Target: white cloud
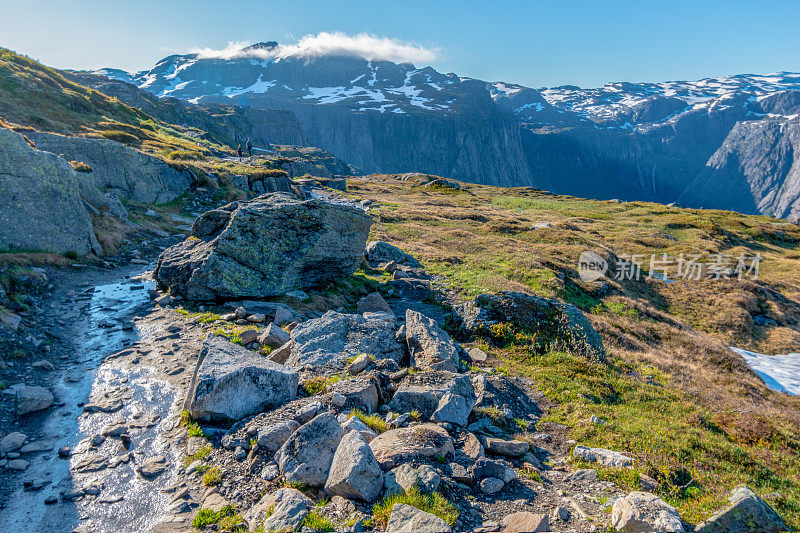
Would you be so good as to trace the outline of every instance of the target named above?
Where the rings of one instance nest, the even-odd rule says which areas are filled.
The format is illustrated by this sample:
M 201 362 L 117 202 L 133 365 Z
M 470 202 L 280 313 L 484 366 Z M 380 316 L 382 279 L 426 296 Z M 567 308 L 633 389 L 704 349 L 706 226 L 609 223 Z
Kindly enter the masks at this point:
M 241 57 L 263 58 L 312 57 L 342 55 L 359 57 L 369 60 L 385 60 L 401 63 L 420 63 L 429 64 L 437 58 L 439 50 L 402 42 L 396 39 L 381 37 L 364 33 L 352 36 L 341 32 L 322 32 L 315 35 L 306 35 L 294 44 L 280 45 L 272 50 L 256 50 L 242 51 L 250 42 L 231 42 L 223 49 L 217 50 L 206 48 L 192 50 L 201 58 L 231 59 Z

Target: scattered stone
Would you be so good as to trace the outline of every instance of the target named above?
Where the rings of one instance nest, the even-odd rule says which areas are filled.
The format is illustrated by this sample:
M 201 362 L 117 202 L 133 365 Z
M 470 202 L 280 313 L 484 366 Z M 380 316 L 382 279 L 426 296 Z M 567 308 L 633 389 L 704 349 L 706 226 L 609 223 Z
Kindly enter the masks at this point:
M 439 401 L 437 408 L 431 417 L 433 421 L 443 423 L 449 423 L 464 427 L 468 425 L 468 419 L 472 409 L 472 405 L 462 396 L 453 394 L 448 391 Z
M 570 481 L 579 482 L 584 482 L 593 483 L 598 481 L 599 477 L 597 471 L 593 469 L 579 469 L 566 478 Z
M 285 307 L 277 307 L 273 321 L 277 326 L 283 326 L 290 323 L 294 320 L 294 314 L 290 310 Z
M 377 411 L 379 400 L 379 395 L 375 378 L 354 378 L 340 381 L 332 385 L 331 390 L 342 395 L 346 398 L 345 408 L 363 411 L 367 413 L 371 413 Z
M 427 423 L 411 427 L 391 430 L 383 433 L 369 443 L 377 460 L 384 469 L 391 469 L 403 462 L 418 459 L 452 456 L 454 452 L 453 441 L 445 430 L 434 424 Z
M 164 456 L 155 456 L 145 460 L 136 470 L 141 476 L 147 479 L 152 479 L 164 472 L 169 466 Z
M 93 472 L 103 470 L 109 466 L 109 462 L 108 458 L 94 453 L 90 453 L 80 459 L 74 466 L 74 470 L 81 473 L 88 472 Z
M 370 362 L 370 358 L 367 354 L 361 353 L 347 368 L 347 372 L 352 375 L 357 375 L 364 371 Z
M 58 452 L 58 456 L 62 458 L 69 458 L 71 454 L 71 450 L 69 446 L 66 445 L 59 448 Z
M 334 407 L 338 409 L 343 408 L 347 401 L 347 398 L 341 394 L 337 392 L 333 392 L 331 395 L 331 402 Z
M 584 461 L 592 463 L 597 463 L 603 466 L 620 468 L 632 466 L 632 459 L 619 452 L 601 448 L 594 448 L 578 445 L 573 450 L 573 456 Z
M 9 390 L 13 391 L 15 396 L 17 414 L 21 416 L 49 408 L 54 403 L 54 397 L 50 391 L 40 386 L 31 386 L 20 383 L 9 388 Z
M 467 352 L 471 362 L 476 364 L 485 363 L 488 357 L 484 351 L 477 347 L 471 347 Z
M 446 533 L 452 531 L 446 522 L 440 518 L 432 514 L 420 510 L 412 506 L 406 504 L 398 503 L 393 506 L 386 530 L 386 533 Z
M 479 484 L 481 492 L 488 494 L 492 494 L 498 492 L 503 489 L 504 485 L 505 485 L 503 481 L 497 478 L 492 477 L 488 477 L 481 480 Z
M 723 533 L 746 532 L 775 532 L 788 530 L 784 520 L 762 499 L 746 486 L 741 486 L 733 490 L 729 498 L 730 504 L 725 508 L 712 515 L 709 519 L 697 525 L 695 529 L 698 533 Z
M 357 314 L 372 313 L 387 313 L 394 314 L 391 308 L 388 304 L 378 292 L 374 292 L 362 298 L 357 303 Z
M 38 453 L 52 450 L 54 446 L 53 442 L 49 441 L 36 441 L 28 444 L 22 447 L 19 452 L 23 454 L 32 453 Z
M 287 292 L 285 296 L 290 298 L 294 298 L 303 302 L 304 302 L 310 299 L 309 295 L 305 292 L 301 290 L 296 290 L 294 291 Z
M 639 485 L 642 490 L 646 492 L 653 492 L 657 491 L 659 487 L 659 483 L 653 478 L 645 474 L 641 473 L 639 475 Z
M 27 439 L 27 435 L 20 432 L 11 432 L 0 440 L 0 451 L 4 454 L 15 451 L 21 448 Z
M 23 471 L 29 467 L 29 461 L 22 459 L 12 459 L 6 464 L 6 468 L 11 469 L 9 470 Z
M 625 497 L 616 499 L 612 508 L 612 526 L 618 531 L 641 533 L 647 533 L 653 531 L 666 532 L 671 533 L 684 531 L 680 515 L 677 510 L 655 495 L 647 492 L 632 492 Z M 735 531 L 745 531 L 740 528 Z
M 510 457 L 521 457 L 530 450 L 530 446 L 527 442 L 516 440 L 509 440 L 511 441 L 490 437 L 484 437 L 484 446 L 485 450 L 491 453 L 498 454 Z
M 346 432 L 356 431 L 360 433 L 367 443 L 371 442 L 378 434 L 365 424 L 356 416 L 352 416 L 341 425 Z
M 266 320 L 266 315 L 264 314 L 254 314 L 247 317 L 248 322 L 259 324 L 264 323 Z
M 325 486 L 325 491 L 330 495 L 363 501 L 368 503 L 374 501 L 380 495 L 384 481 L 384 475 L 370 447 L 359 431 L 353 431 L 345 434 L 342 438 L 334 456 Z
M 425 492 L 433 492 L 439 489 L 442 480 L 440 475 L 431 467 L 427 465 L 423 465 L 416 467 L 409 464 L 403 464 L 386 473 L 384 484 L 386 490 L 386 494 L 399 493 L 409 491 L 412 487 L 417 486 Z
M 504 517 L 501 522 L 502 529 L 502 533 L 516 533 L 545 532 L 550 531 L 549 517 L 545 514 L 538 514 L 524 511 L 511 514 Z
M 411 255 L 407 254 L 394 245 L 381 241 L 372 241 L 366 247 L 366 258 L 372 263 L 385 263 L 406 264 L 413 267 L 418 267 L 421 265 Z
M 270 455 L 276 453 L 296 430 L 300 427 L 299 423 L 293 420 L 289 420 L 271 425 L 265 428 L 259 428 L 257 435 L 257 442 L 259 449 Z
M 166 307 L 171 305 L 174 301 L 174 297 L 170 295 L 164 295 L 155 299 L 155 303 L 160 306 L 162 307 Z
M 448 392 L 466 399 L 466 408 L 471 411 L 477 400 L 472 383 L 468 376 L 444 371 L 429 371 L 410 374 L 397 389 L 388 405 L 392 411 L 406 413 L 417 410 L 424 419 L 429 419 L 439 407 L 439 402 Z
M 47 371 L 51 371 L 55 369 L 54 365 L 50 362 L 46 360 L 41 360 L 34 362 L 31 366 L 38 369 Z
M 311 421 L 297 429 L 278 451 L 275 456 L 275 460 L 287 482 L 292 483 L 304 483 L 314 486 L 320 487 L 325 485 L 330 470 L 334 455 L 345 432 L 331 412 L 326 412 L 317 416 Z
M 459 364 L 458 347 L 448 334 L 441 329 L 435 321 L 409 308 L 406 313 L 406 339 L 411 357 L 411 366 L 415 367 L 456 372 Z
M 485 456 L 484 449 L 480 441 L 473 433 L 467 432 L 465 436 L 464 441 L 460 449 L 461 452 L 473 461 L 476 461 Z
M 371 218 L 362 208 L 340 201 L 334 202 L 319 198 L 301 200 L 287 193 L 269 193 L 248 201 L 235 202 L 200 215 L 194 223 L 191 238 L 162 252 L 154 274 L 160 285 L 193 300 L 210 300 L 222 298 L 279 296 L 293 290 L 318 286 L 350 276 L 362 261 L 365 242 L 371 225 Z
M 282 346 L 290 341 L 291 337 L 289 333 L 279 327 L 274 323 L 270 323 L 260 336 L 258 340 L 260 344 L 269 345 L 269 346 L 278 347 Z
M 295 488 L 282 488 L 273 493 L 263 496 L 244 516 L 246 523 L 250 525 L 250 531 L 254 531 L 261 526 L 264 531 L 297 531 L 314 503 Z
M 504 461 L 498 460 L 493 460 L 482 458 L 475 462 L 472 468 L 472 475 L 475 480 L 481 480 L 490 477 L 494 477 L 506 483 L 518 478 L 513 469 Z
M 52 505 L 58 502 L 58 497 L 54 495 L 49 495 L 44 501 L 45 506 L 46 505 Z
M 195 372 L 188 403 L 188 410 L 193 418 L 203 420 L 238 420 L 248 415 L 282 405 L 295 397 L 300 376 L 294 371 L 219 337 L 209 337 L 204 342 Z

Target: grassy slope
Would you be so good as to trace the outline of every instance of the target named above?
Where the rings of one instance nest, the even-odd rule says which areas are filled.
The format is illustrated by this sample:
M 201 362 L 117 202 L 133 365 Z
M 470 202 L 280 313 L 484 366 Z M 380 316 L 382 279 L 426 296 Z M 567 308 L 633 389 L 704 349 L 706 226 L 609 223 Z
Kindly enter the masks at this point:
M 659 492 L 691 522 L 698 522 L 725 503 L 727 491 L 745 482 L 766 497 L 796 529 L 800 524 L 800 399 L 771 392 L 727 346 L 734 345 L 770 353 L 800 352 L 800 272 L 798 268 L 800 228 L 775 219 L 717 211 L 687 210 L 640 202 L 622 204 L 551 195 L 529 189 L 500 189 L 469 184 L 461 191 L 416 188 L 384 175 L 350 183 L 350 194 L 379 202 L 372 237 L 393 242 L 420 258 L 426 267 L 467 298 L 483 291 L 518 289 L 569 301 L 581 307 L 600 332 L 612 357 L 608 364 L 594 364 L 563 353 L 532 354 L 523 336 L 502 345 L 479 339 L 501 371 L 530 376 L 557 405 L 548 419 L 569 425 L 576 441 L 630 452 L 638 459 L 635 471 L 604 470 L 601 474 L 631 489 L 636 487 L 639 471 L 659 480 Z M 679 281 L 669 284 L 654 280 L 617 284 L 607 296 L 599 296 L 578 281 L 575 265 L 583 249 L 645 254 L 760 253 L 764 258 L 759 281 Z M 769 315 L 781 325 L 772 328 L 754 325 L 751 314 Z M 593 413 L 609 422 L 603 426 L 586 421 Z M 553 228 L 531 230 L 535 222 L 549 222 Z

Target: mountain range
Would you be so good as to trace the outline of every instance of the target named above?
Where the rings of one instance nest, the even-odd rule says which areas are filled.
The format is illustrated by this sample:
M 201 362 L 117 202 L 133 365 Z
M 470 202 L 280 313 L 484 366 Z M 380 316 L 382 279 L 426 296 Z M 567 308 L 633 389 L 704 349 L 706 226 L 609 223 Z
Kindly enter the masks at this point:
M 150 70 L 134 73 L 109 68 L 93 71 L 95 89 L 107 79 L 133 85 L 161 99 L 176 99 L 196 106 L 233 108 L 246 124 L 231 134 L 252 137 L 258 146 L 276 143 L 307 144 L 321 148 L 367 172 L 425 172 L 479 183 L 504 186 L 531 186 L 559 193 L 601 199 L 644 200 L 796 218 L 800 212 L 800 74 L 736 75 L 685 82 L 641 83 L 612 83 L 591 90 L 569 85 L 536 89 L 512 83 L 490 82 L 401 63 L 342 55 L 283 57 L 276 54 L 278 43 L 265 41 L 224 57 L 195 53 L 165 57 Z M 72 73 L 86 83 L 88 73 Z

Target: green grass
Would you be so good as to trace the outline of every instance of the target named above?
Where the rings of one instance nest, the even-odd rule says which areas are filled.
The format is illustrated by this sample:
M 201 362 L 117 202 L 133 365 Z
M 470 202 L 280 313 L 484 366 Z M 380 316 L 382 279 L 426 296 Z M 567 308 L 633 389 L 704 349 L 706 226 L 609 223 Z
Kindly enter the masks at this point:
M 310 512 L 305 518 L 302 523 L 302 526 L 310 528 L 316 532 L 328 532 L 335 531 L 335 525 L 329 520 L 322 515 L 319 511 L 315 509 Z
M 310 378 L 303 382 L 302 387 L 303 392 L 308 396 L 311 396 L 324 393 L 330 385 L 332 385 L 344 379 L 348 379 L 348 376 L 344 374 L 334 374 L 327 376 L 317 376 Z
M 188 411 L 183 411 L 181 414 L 181 425 L 187 428 L 187 433 L 189 437 L 205 437 L 202 429 L 192 418 Z
M 185 465 L 188 465 L 195 461 L 200 460 L 206 459 L 210 455 L 211 451 L 211 446 L 207 445 L 201 448 L 195 453 L 186 457 L 185 461 Z
M 221 470 L 217 467 L 210 467 L 204 474 L 201 481 L 202 485 L 209 487 L 219 485 L 222 479 L 222 474 Z
M 351 413 L 351 417 L 355 416 L 356 417 L 367 426 L 378 434 L 384 433 L 390 429 L 390 425 L 382 418 L 376 414 L 369 415 L 360 410 L 356 410 Z
M 373 520 L 381 529 L 385 529 L 390 517 L 393 506 L 400 503 L 410 505 L 424 511 L 435 515 L 445 521 L 448 525 L 452 525 L 458 517 L 458 511 L 456 507 L 442 495 L 436 492 L 430 493 L 424 493 L 416 486 L 403 493 L 393 494 L 376 504 L 373 508 Z
M 215 525 L 217 530 L 230 532 L 235 531 L 242 531 L 244 527 L 244 523 L 243 519 L 232 506 L 226 506 L 218 511 L 206 508 L 200 509 L 192 521 L 192 526 L 196 528 L 201 529 Z

